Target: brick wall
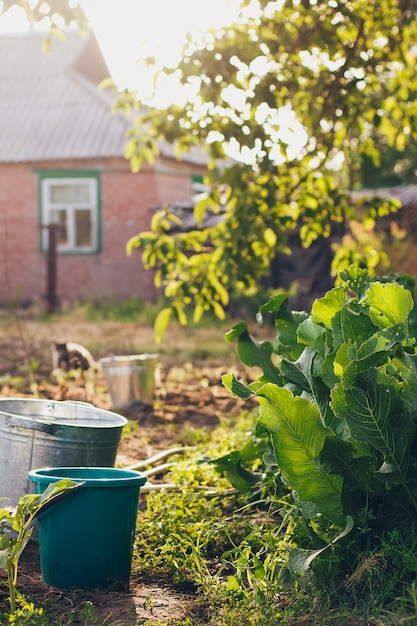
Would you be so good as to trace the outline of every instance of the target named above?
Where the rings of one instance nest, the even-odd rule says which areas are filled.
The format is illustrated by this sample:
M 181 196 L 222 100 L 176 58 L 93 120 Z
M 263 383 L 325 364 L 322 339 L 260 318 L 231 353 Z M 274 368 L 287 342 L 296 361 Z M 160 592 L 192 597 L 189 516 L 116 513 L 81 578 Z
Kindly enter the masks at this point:
M 59 169 L 92 169 L 101 171 L 102 219 L 102 253 L 94 255 L 57 255 L 57 296 L 62 303 L 109 295 L 117 299 L 126 299 L 135 295 L 144 300 L 153 300 L 156 295 L 152 273 L 145 271 L 141 263 L 141 252 L 136 250 L 130 258 L 126 254 L 126 244 L 130 237 L 149 228 L 153 208 L 160 203 L 191 199 L 191 174 L 201 174 L 203 168 L 161 157 L 154 168 L 144 166 L 140 173 L 132 175 L 128 163 L 122 159 L 109 159 L 97 161 L 69 161 L 34 164 L 0 164 L 0 305 L 8 302 L 14 294 L 18 293 L 20 302 L 43 303 L 46 292 L 47 274 L 46 255 L 40 252 L 39 241 L 38 170 Z

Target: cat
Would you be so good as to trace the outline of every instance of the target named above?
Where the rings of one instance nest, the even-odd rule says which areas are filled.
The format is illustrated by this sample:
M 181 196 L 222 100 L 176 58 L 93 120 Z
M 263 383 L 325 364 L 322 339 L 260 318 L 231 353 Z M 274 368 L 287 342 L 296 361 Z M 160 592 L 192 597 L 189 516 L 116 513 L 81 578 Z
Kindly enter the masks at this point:
M 59 369 L 66 372 L 79 369 L 83 371 L 92 370 L 97 372 L 100 368 L 99 364 L 94 359 L 91 353 L 85 347 L 80 344 L 72 342 L 56 342 L 51 345 L 52 357 L 52 365 L 54 371 Z

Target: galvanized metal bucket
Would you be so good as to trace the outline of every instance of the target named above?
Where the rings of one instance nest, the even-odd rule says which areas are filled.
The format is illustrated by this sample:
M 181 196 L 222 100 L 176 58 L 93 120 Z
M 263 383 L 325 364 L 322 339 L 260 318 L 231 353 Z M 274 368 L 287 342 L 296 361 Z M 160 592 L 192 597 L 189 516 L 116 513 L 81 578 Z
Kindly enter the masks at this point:
M 113 408 L 118 409 L 126 409 L 138 404 L 153 405 L 154 390 L 158 371 L 158 364 L 159 354 L 144 354 L 121 356 L 113 356 L 100 359 L 104 375 L 108 388 Z
M 88 403 L 65 401 L 53 401 L 38 399 L 8 399 L 0 399 L 0 496 L 9 498 L 11 506 L 15 506 L 20 498 L 29 492 L 30 484 L 27 475 L 30 470 L 42 467 L 67 466 L 113 467 L 116 459 L 117 451 L 123 427 L 127 422 L 126 418 L 113 412 L 99 409 Z

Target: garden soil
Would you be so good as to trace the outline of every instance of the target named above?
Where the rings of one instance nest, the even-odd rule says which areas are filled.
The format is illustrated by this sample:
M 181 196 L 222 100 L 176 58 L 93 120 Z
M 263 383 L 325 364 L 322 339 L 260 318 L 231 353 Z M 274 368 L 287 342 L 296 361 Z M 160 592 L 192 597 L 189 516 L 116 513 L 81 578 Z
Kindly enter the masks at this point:
M 138 405 L 120 413 L 129 419 L 129 425 L 119 444 L 117 466 L 127 466 L 148 458 L 170 447 L 190 445 L 199 429 L 214 429 L 223 416 L 237 415 L 248 405 L 233 399 L 221 383 L 221 375 L 229 370 L 229 363 L 220 365 L 213 361 L 188 362 L 170 358 L 161 360 L 160 383 L 155 389 L 153 406 Z M 83 616 L 88 609 L 88 603 L 93 603 L 92 615 L 106 619 L 108 624 L 159 624 L 168 618 L 180 620 L 186 616 L 195 615 L 195 623 L 200 625 L 205 623 L 194 588 L 174 588 L 167 580 L 140 580 L 132 575 L 129 593 L 118 593 L 110 591 L 74 592 L 64 591 L 45 585 L 42 581 L 37 543 L 31 541 L 23 554 L 20 563 L 18 589 L 37 606 L 54 606 L 57 615 L 66 615 L 73 624 L 96 623 L 94 617 L 87 619 Z M 0 397 L 33 397 L 34 392 L 41 398 L 60 400 L 78 400 L 91 402 L 99 408 L 113 410 L 107 387 L 102 373 L 79 379 L 68 379 L 59 383 L 51 374 L 49 341 L 52 333 L 41 326 L 42 330 L 30 328 L 31 349 L 39 360 L 35 387 L 24 383 L 24 377 L 18 386 L 14 377 L 19 377 L 25 358 L 25 348 L 19 335 L 0 330 Z M 4 573 L 0 572 L 0 612 L 8 610 L 7 594 Z M 140 506 L 144 505 L 145 494 L 140 493 Z M 55 327 L 53 332 L 56 337 L 59 330 Z M 162 479 L 156 475 L 154 482 Z

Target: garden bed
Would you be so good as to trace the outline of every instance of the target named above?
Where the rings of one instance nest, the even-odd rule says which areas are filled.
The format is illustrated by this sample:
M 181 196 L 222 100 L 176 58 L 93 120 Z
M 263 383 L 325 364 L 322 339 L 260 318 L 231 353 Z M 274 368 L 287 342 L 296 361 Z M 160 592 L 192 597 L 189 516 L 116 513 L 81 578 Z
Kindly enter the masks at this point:
M 204 457 L 210 434 L 237 424 L 242 413 L 255 407 L 255 401 L 235 400 L 220 382 L 223 374 L 233 371 L 240 380 L 254 376 L 255 371 L 245 369 L 238 363 L 232 346 L 222 343 L 222 329 L 178 332 L 176 328 L 161 348 L 161 385 L 156 388 L 153 407 L 139 405 L 122 412 L 129 420 L 118 449 L 117 465 L 124 467 L 150 457 L 170 447 L 197 446 Z M 21 559 L 17 588 L 29 602 L 44 609 L 44 616 L 35 615 L 32 621 L 15 621 L 16 626 L 68 626 L 73 623 L 88 626 L 133 626 L 197 626 L 245 623 L 245 617 L 240 619 L 238 611 L 232 616 L 218 598 L 199 593 L 191 575 L 178 582 L 163 568 L 147 568 L 140 550 L 134 559 L 129 592 L 99 591 L 63 591 L 44 584 L 41 577 L 38 544 L 30 542 Z M 102 373 L 84 380 L 72 378 L 59 382 L 51 375 L 50 348 L 51 338 L 66 336 L 89 347 L 97 359 L 112 352 L 136 353 L 139 345 L 144 352 L 158 352 L 158 347 L 151 342 L 152 330 L 133 324 L 58 324 L 36 323 L 29 321 L 24 326 L 31 362 L 36 363 L 35 376 L 39 397 L 57 400 L 78 400 L 91 402 L 99 408 L 112 410 L 111 399 Z M 334 614 L 313 597 L 292 610 L 290 593 L 285 592 L 274 598 L 275 610 L 286 617 L 280 618 L 280 623 L 292 626 L 310 626 L 326 623 L 342 626 L 382 626 L 403 623 L 370 618 L 366 610 L 363 615 L 350 609 Z M 0 318 L 0 397 L 33 397 L 27 373 L 24 369 L 25 351 L 14 324 L 2 324 Z M 0 614 L 9 610 L 6 581 L 0 571 Z M 141 514 L 145 512 L 148 495 L 141 490 L 140 501 Z M 209 576 L 215 576 L 219 562 L 207 562 Z M 182 531 L 194 540 L 193 530 L 180 520 Z M 256 623 L 258 606 L 253 606 L 253 622 L 249 607 L 250 623 Z M 152 476 L 152 482 L 164 482 L 164 474 Z M 275 626 L 275 619 L 257 622 Z M 157 531 L 153 530 L 153 538 L 161 545 Z M 231 508 L 226 514 L 232 516 L 236 508 Z M 137 535 L 137 544 L 140 549 L 141 537 Z M 240 602 L 236 600 L 236 611 L 240 610 Z
M 161 385 L 156 388 L 154 406 L 138 406 L 122 412 L 129 421 L 121 440 L 116 465 L 125 466 L 147 458 L 170 447 L 181 445 L 194 445 L 205 430 L 215 428 L 224 416 L 238 415 L 245 403 L 237 402 L 221 384 L 221 375 L 227 371 L 227 366 L 220 366 L 212 359 L 194 364 L 186 360 L 175 364 L 172 358 L 162 355 Z M 109 591 L 79 592 L 60 591 L 42 583 L 37 542 L 30 542 L 21 559 L 18 582 L 18 590 L 37 607 L 43 606 L 50 621 L 53 615 L 57 624 L 103 624 L 139 624 L 144 623 L 155 624 L 196 614 L 196 623 L 203 624 L 205 619 L 198 617 L 200 604 L 193 588 L 174 586 L 166 579 L 140 580 L 140 574 L 132 575 L 130 591 L 126 594 Z M 28 328 L 37 340 L 31 339 L 31 345 L 40 361 L 37 376 L 39 397 L 58 400 L 86 400 L 103 409 L 112 410 L 111 400 L 102 373 L 87 381 L 69 378 L 61 385 L 51 376 L 48 339 L 51 335 L 46 326 L 41 324 L 35 332 L 32 322 Z M 5 328 L 0 334 L 0 343 L 4 357 L 1 364 L 2 384 L 0 388 L 0 397 L 33 397 L 21 367 L 24 355 L 18 337 Z M 0 577 L 0 612 L 8 612 L 8 600 L 6 584 Z M 98 325 L 82 327 L 77 338 L 97 333 Z M 140 507 L 145 506 L 145 494 L 140 495 Z M 54 336 L 62 336 L 55 324 Z M 125 333 L 134 331 L 123 324 Z M 156 476 L 152 481 L 157 482 L 162 477 Z M 69 329 L 63 328 L 66 335 Z

